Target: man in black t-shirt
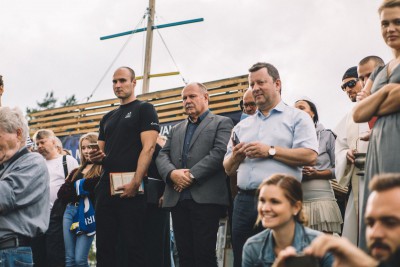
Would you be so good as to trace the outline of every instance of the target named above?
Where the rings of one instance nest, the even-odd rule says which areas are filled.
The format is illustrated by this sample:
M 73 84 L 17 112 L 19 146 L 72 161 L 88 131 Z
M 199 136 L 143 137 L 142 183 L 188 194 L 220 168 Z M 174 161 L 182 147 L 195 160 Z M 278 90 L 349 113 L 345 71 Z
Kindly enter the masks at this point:
M 137 100 L 134 94 L 136 83 L 134 71 L 127 67 L 121 67 L 114 72 L 113 79 L 113 87 L 114 93 L 120 100 L 121 106 L 105 115 L 100 123 L 99 138 L 99 151 L 92 151 L 90 155 L 91 161 L 103 164 L 103 172 L 99 183 L 96 189 L 96 203 L 95 212 L 97 228 L 96 246 L 97 250 L 97 266 L 146 266 L 144 248 L 144 222 L 146 207 L 146 200 L 144 195 L 138 194 L 138 190 L 146 173 L 152 158 L 159 130 L 157 113 L 151 104 Z M 119 196 L 111 196 L 109 176 L 110 172 L 136 172 L 134 179 L 128 184 L 122 186 L 123 193 Z

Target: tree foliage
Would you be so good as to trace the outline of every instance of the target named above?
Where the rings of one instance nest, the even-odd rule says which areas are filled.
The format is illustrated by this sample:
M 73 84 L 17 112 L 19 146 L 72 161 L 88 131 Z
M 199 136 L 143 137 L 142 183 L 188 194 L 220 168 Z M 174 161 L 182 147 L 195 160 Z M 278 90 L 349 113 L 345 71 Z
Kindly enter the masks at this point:
M 55 96 L 53 91 L 49 91 L 51 92 L 47 92 L 43 100 L 41 101 L 36 101 L 37 107 L 32 108 L 27 106 L 26 110 L 27 114 L 34 112 L 36 112 L 57 107 L 57 100 L 58 100 Z M 59 106 L 62 107 L 74 105 L 78 102 L 74 94 L 71 96 L 66 98 L 65 102 L 61 102 Z
M 68 98 L 68 96 L 65 101 L 66 102 L 61 102 L 60 104 L 62 107 L 76 105 L 78 102 L 74 94 L 72 96 Z

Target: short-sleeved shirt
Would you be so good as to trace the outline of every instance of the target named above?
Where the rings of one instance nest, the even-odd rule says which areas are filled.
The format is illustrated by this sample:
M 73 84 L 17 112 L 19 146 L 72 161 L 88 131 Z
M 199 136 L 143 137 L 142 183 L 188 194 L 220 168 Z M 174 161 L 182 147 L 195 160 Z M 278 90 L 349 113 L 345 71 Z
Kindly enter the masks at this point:
M 105 145 L 104 153 L 106 154 L 103 163 L 104 173 L 115 172 L 127 172 L 136 171 L 138 159 L 142 149 L 142 145 L 140 135 L 143 132 L 153 130 L 159 132 L 160 128 L 157 114 L 153 106 L 149 103 L 137 100 L 121 106 L 105 115 L 100 123 L 99 140 L 104 141 Z M 109 179 L 101 179 L 103 182 Z
M 236 134 L 241 142 L 248 143 L 257 141 L 270 146 L 276 146 L 293 149 L 296 148 L 305 148 L 310 149 L 318 153 L 318 143 L 313 122 L 309 115 L 303 111 L 287 105 L 282 101 L 272 109 L 267 117 L 262 114 L 258 109 L 256 114 L 241 121 L 235 126 L 233 130 Z M 292 175 L 300 181 L 302 177 L 301 167 L 294 167 L 273 159 L 257 158 L 250 159 L 246 157 L 237 170 L 237 183 L 238 187 L 244 190 L 249 190 L 256 189 L 264 179 L 276 173 L 284 173 Z M 232 142 L 230 141 L 227 148 L 227 152 L 225 158 L 230 157 L 232 153 Z

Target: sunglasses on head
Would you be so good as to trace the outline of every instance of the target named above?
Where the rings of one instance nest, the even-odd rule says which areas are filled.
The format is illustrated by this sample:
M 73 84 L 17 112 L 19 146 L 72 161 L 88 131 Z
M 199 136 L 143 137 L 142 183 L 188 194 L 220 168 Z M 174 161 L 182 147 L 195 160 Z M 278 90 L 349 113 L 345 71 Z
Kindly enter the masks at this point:
M 346 91 L 347 86 L 348 87 L 351 88 L 355 87 L 355 86 L 357 83 L 359 79 L 357 78 L 358 79 L 351 80 L 341 85 L 342 90 L 345 91 Z

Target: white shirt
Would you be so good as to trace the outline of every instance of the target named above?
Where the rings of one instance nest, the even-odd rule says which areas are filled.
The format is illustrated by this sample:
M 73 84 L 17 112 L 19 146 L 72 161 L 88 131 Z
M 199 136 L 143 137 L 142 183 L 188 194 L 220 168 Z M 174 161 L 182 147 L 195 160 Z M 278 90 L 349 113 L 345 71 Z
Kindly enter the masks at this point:
M 58 191 L 62 184 L 64 184 L 65 180 L 64 170 L 62 162 L 62 155 L 59 155 L 59 157 L 50 160 L 46 160 L 46 163 L 50 177 L 50 208 L 52 208 L 54 202 L 57 198 L 57 195 Z M 76 159 L 71 156 L 67 155 L 66 157 L 68 173 L 79 166 L 79 165 Z

